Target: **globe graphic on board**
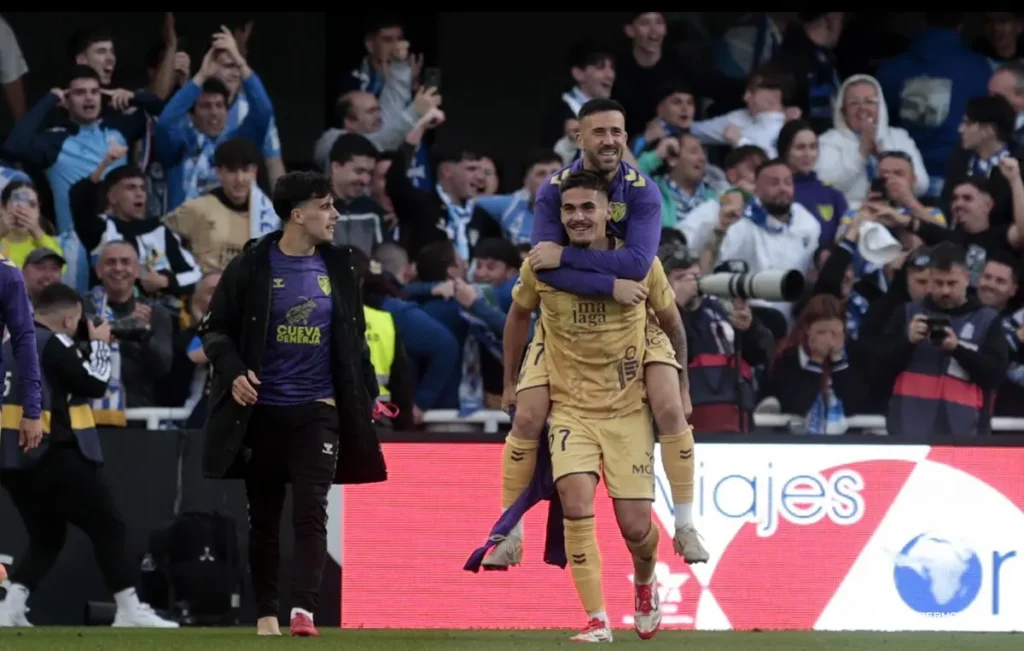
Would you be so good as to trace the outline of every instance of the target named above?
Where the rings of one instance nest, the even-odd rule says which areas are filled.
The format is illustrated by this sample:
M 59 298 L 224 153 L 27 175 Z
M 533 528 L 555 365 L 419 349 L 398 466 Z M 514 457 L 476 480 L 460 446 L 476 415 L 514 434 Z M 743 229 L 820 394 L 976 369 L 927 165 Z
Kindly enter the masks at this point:
M 982 569 L 980 561 L 974 551 L 959 543 L 923 532 L 910 540 L 895 558 L 894 580 L 898 593 L 905 604 L 916 612 L 934 615 L 948 615 L 962 612 L 972 603 L 979 593 L 982 581 Z

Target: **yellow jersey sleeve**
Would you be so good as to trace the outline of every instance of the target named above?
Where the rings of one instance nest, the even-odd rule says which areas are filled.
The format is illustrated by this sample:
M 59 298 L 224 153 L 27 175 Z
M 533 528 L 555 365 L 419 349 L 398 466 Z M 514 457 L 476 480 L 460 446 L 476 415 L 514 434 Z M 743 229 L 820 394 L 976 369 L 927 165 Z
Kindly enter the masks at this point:
M 667 276 L 659 259 L 655 258 L 651 268 L 645 279 L 645 285 L 648 290 L 647 304 L 656 313 L 666 309 L 672 306 L 675 300 L 675 294 L 669 283 Z
M 512 297 L 516 304 L 525 309 L 532 311 L 538 307 L 540 302 L 540 298 L 537 288 L 537 282 L 531 266 L 529 260 L 525 260 L 521 266 L 519 277 L 512 291 Z

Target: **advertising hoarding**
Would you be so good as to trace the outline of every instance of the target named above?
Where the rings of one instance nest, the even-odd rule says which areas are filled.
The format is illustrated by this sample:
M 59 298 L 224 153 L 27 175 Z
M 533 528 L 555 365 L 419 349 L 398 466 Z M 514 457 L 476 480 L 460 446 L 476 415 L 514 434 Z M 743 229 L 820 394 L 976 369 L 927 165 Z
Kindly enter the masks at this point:
M 658 574 L 665 628 L 694 629 L 942 630 L 989 631 L 1024 630 L 1024 561 L 1017 552 L 1024 543 L 1024 448 L 801 444 L 698 444 L 694 517 L 712 557 L 708 564 L 689 567 L 672 552 L 673 508 L 659 457 L 655 462 L 659 488 L 653 510 L 661 535 Z M 508 572 L 472 574 L 461 569 L 471 551 L 482 544 L 499 512 L 501 445 L 480 443 L 385 443 L 390 479 L 385 484 L 345 487 L 343 526 L 342 626 L 379 628 L 577 628 L 586 623 L 568 572 L 542 563 L 547 504 L 538 505 L 525 519 L 524 563 Z M 616 527 L 611 503 L 600 486 L 595 511 L 608 613 L 615 627 L 632 627 L 633 600 L 630 557 Z

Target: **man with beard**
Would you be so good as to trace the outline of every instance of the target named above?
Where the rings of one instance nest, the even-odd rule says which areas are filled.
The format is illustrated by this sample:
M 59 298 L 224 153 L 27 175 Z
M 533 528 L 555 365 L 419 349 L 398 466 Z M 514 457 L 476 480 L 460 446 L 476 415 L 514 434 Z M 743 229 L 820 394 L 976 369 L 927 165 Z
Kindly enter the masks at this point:
M 728 228 L 720 248 L 718 260 L 742 260 L 748 263 L 750 273 L 772 270 L 785 270 L 794 269 L 804 274 L 808 273 L 820 235 L 820 224 L 802 205 L 793 201 L 794 192 L 792 172 L 782 159 L 775 159 L 762 164 L 756 173 L 754 197 L 746 201 L 741 217 Z M 791 312 L 791 304 L 760 301 L 751 301 L 751 305 L 775 310 L 788 320 Z M 765 323 L 775 332 L 776 328 L 767 319 Z
M 539 281 L 585 300 L 609 296 L 624 304 L 642 303 L 648 295 L 640 283 L 647 275 L 655 258 L 661 230 L 661 198 L 656 184 L 621 159 L 627 143 L 624 109 L 611 99 L 589 100 L 579 111 L 579 129 L 576 139 L 583 156 L 542 185 L 537 194 L 532 241 L 536 245 L 527 258 Z M 690 408 L 688 375 L 684 363 L 681 371 L 669 363 L 651 364 L 644 370 L 648 398 L 660 435 L 663 464 L 671 486 L 676 524 L 674 548 L 689 563 L 707 562 L 708 557 L 692 521 L 694 462 L 692 431 L 685 420 Z M 537 327 L 522 370 L 506 361 L 503 406 L 516 405 L 516 414 L 502 454 L 502 506 L 507 511 L 525 491 L 537 466 L 538 440 L 549 411 L 548 366 L 544 356 L 544 327 Z M 560 193 L 561 182 L 579 169 L 602 173 L 610 184 L 610 233 L 625 241 L 625 247 L 613 250 L 596 250 L 570 245 L 561 217 L 563 203 Z M 653 316 L 648 319 L 646 357 L 661 360 L 687 359 L 686 336 L 680 320 L 670 331 L 663 330 Z M 503 570 L 521 561 L 522 526 L 520 521 L 498 539 L 495 551 L 482 562 L 485 569 Z M 520 360 L 528 338 L 530 314 L 516 310 L 509 315 L 503 339 L 506 360 Z M 581 315 L 598 319 L 601 315 Z
M 1007 345 L 998 313 L 968 293 L 969 275 L 966 250 L 950 241 L 935 245 L 931 252 L 931 291 L 923 301 L 909 303 L 893 317 L 875 363 L 895 380 L 887 415 L 888 434 L 923 440 L 936 436 L 976 436 L 990 433 L 993 395 L 1005 379 L 1009 363 Z
M 601 554 L 595 534 L 594 499 L 598 478 L 602 476 L 614 505 L 617 523 L 633 559 L 636 610 L 633 624 L 641 640 L 656 635 L 661 621 L 658 592 L 654 584 L 660 527 L 651 520 L 651 503 L 655 497 L 654 460 L 654 433 L 643 390 L 653 391 L 650 369 L 665 365 L 676 371 L 686 362 L 685 356 L 661 359 L 646 353 L 650 315 L 655 315 L 670 333 L 681 329 L 681 319 L 661 263 L 656 260 L 642 282 L 616 280 L 613 296 L 588 297 L 562 291 L 536 279 L 529 258 L 521 266 L 520 279 L 514 290 L 507 332 L 524 330 L 536 308 L 541 308 L 541 324 L 550 345 L 543 392 L 550 397 L 550 470 L 563 512 L 564 546 L 575 586 L 588 618 L 588 626 L 571 640 L 579 642 L 612 642 L 602 586 Z M 621 242 L 605 233 L 611 214 L 608 179 L 598 171 L 578 170 L 561 179 L 561 220 L 572 244 L 582 250 L 601 251 L 617 248 Z M 524 356 L 521 347 L 505 349 L 506 368 L 516 368 Z M 526 351 L 527 367 L 545 355 Z M 524 373 L 522 379 L 529 382 L 532 374 Z M 633 299 L 622 300 L 624 291 Z

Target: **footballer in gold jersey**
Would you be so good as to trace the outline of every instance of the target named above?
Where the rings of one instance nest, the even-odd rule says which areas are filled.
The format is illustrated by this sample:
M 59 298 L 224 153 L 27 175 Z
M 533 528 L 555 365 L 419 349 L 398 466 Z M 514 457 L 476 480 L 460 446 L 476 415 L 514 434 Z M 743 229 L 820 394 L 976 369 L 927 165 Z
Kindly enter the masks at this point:
M 540 306 L 542 336 L 535 336 L 520 374 L 520 389 L 545 389 L 550 401 L 549 442 L 553 473 L 564 514 L 566 549 L 577 591 L 588 615 L 589 625 L 576 639 L 583 641 L 610 641 L 611 633 L 604 610 L 600 555 L 594 533 L 593 504 L 598 478 L 603 475 L 609 496 L 614 499 L 617 522 L 634 560 L 636 601 L 635 628 L 642 639 L 654 636 L 660 624 L 660 609 L 654 579 L 659 530 L 650 517 L 654 492 L 654 433 L 651 415 L 645 403 L 645 365 L 658 362 L 680 369 L 670 346 L 660 342 L 656 348 L 668 349 L 668 357 L 650 357 L 649 324 L 655 317 L 671 330 L 679 326 L 679 313 L 665 273 L 657 259 L 642 282 L 622 281 L 613 297 L 587 297 L 564 292 L 537 280 L 527 259 L 513 294 L 513 312 L 529 314 Z M 562 221 L 573 245 L 602 250 L 619 245 L 606 235 L 605 225 L 611 214 L 606 177 L 592 172 L 576 171 L 562 179 Z M 530 373 L 542 363 L 546 372 Z

